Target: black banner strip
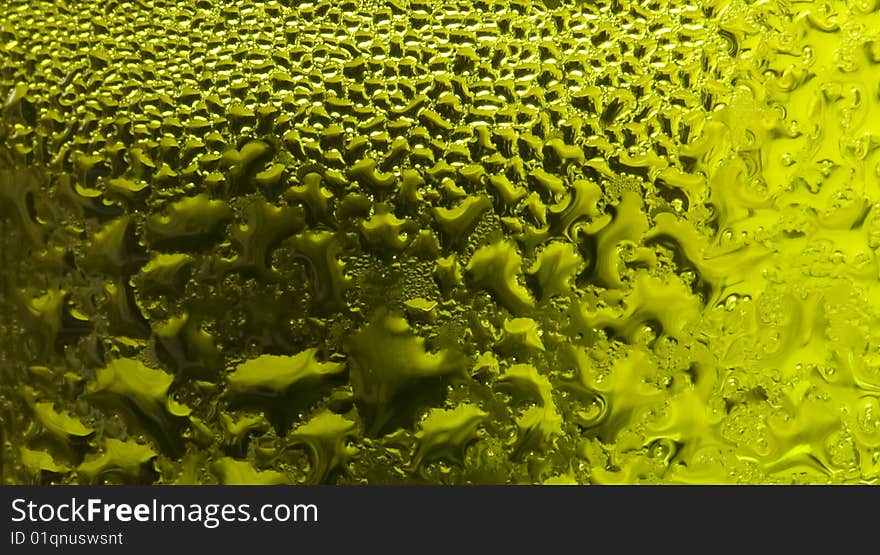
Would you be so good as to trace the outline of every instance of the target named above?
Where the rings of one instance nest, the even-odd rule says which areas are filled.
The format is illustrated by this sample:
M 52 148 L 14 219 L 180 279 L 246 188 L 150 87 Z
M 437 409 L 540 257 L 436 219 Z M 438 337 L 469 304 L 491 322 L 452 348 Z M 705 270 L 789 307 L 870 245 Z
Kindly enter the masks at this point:
M 665 551 L 679 544 L 711 551 L 721 547 L 767 545 L 768 540 L 783 541 L 789 549 L 802 540 L 814 546 L 819 534 L 831 534 L 838 549 L 855 537 L 849 531 L 873 529 L 880 489 L 865 487 L 424 487 L 363 486 L 269 487 L 195 486 L 155 487 L 119 486 L 30 487 L 0 486 L 0 553 L 189 553 L 302 553 L 317 549 L 324 553 L 393 553 L 434 552 L 449 549 L 456 553 L 548 553 L 562 550 L 587 553 L 610 549 L 628 552 L 635 548 Z

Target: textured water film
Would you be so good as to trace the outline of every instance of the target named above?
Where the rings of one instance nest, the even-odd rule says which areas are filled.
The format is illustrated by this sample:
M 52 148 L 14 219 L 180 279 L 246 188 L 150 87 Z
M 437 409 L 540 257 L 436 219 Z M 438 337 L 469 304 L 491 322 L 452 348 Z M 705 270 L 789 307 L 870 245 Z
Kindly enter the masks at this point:
M 4 0 L 0 25 L 0 483 L 361 484 L 871 483 L 880 476 L 880 26 L 877 0 L 831 1 L 500 0 L 130 1 Z

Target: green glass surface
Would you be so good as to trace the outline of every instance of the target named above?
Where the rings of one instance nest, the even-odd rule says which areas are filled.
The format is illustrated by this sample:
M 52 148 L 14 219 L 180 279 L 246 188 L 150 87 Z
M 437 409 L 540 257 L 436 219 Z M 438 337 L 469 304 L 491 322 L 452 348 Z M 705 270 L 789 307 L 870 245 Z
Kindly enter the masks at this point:
M 880 1 L 586 0 L 371 1 L 5 0 L 0 17 L 0 479 L 1 484 L 399 484 L 780 484 L 875 483 L 880 468 Z

